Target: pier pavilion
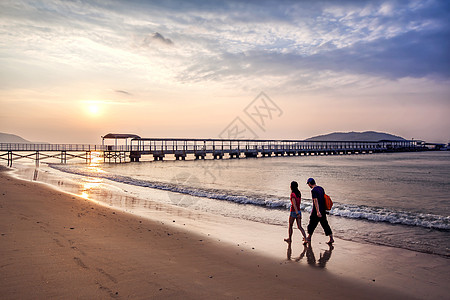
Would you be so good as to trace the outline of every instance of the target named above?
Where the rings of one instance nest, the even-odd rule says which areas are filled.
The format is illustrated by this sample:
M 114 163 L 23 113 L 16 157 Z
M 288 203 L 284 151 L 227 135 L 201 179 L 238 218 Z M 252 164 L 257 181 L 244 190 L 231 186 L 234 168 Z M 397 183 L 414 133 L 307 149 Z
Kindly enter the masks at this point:
M 126 157 L 128 146 L 132 139 L 140 139 L 139 135 L 131 134 L 120 134 L 110 133 L 102 137 L 103 158 L 105 163 L 107 159 L 109 163 L 113 160 L 116 163 L 118 159 L 119 162 L 126 161 Z M 105 140 L 114 140 L 114 145 L 105 144 Z

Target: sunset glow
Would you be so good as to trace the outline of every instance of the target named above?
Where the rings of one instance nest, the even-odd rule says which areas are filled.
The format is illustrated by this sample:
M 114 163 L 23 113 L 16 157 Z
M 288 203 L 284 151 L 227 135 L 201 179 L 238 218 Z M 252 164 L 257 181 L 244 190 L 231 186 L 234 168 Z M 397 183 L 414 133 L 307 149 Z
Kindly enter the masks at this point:
M 97 116 L 99 114 L 100 110 L 98 105 L 96 104 L 90 104 L 88 107 L 89 113 L 94 116 Z

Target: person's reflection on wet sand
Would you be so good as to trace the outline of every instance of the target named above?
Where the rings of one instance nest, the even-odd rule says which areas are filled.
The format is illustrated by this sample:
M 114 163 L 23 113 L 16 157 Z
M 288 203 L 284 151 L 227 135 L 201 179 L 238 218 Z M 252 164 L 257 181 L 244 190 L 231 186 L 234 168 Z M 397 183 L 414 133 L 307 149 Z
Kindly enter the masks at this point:
M 331 257 L 332 251 L 334 248 L 335 247 L 331 244 L 329 244 L 329 249 L 324 251 L 324 253 L 321 253 L 318 262 L 318 267 L 323 268 L 325 268 L 326 264 L 329 260 Z
M 308 244 L 306 251 L 306 253 L 307 263 L 312 266 L 315 266 L 316 262 L 316 259 L 314 253 L 310 244 Z
M 288 243 L 287 254 L 287 260 L 291 260 L 292 258 L 292 250 L 291 243 Z M 303 251 L 298 258 L 295 259 L 296 262 L 300 261 L 305 255 L 306 251 L 307 251 L 307 247 L 306 244 L 302 246 L 304 246 L 304 247 Z
M 288 243 L 287 254 L 287 260 L 291 260 L 292 252 L 291 243 Z
M 318 261 L 316 260 L 315 255 L 311 246 L 311 245 L 307 244 L 309 245 L 304 245 L 304 248 L 302 252 L 299 257 L 295 259 L 296 263 L 303 259 L 306 254 L 307 263 L 311 266 L 313 267 L 324 268 L 331 257 L 332 251 L 335 247 L 332 245 L 328 245 L 329 249 L 324 251 L 323 253 L 320 253 L 320 257 Z M 288 243 L 287 254 L 287 260 L 291 260 L 292 256 L 292 250 L 291 243 Z
M 298 258 L 294 260 L 297 262 L 301 260 L 305 255 L 307 251 L 308 246 L 306 244 L 302 245 L 304 246 L 304 248 L 302 252 Z

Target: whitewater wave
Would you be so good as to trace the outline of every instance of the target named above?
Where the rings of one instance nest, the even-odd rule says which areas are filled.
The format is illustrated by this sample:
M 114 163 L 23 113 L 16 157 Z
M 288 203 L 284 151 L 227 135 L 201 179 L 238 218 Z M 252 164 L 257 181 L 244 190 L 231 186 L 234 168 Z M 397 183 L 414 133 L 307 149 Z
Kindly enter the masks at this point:
M 84 169 L 76 169 L 70 166 L 55 164 L 48 164 L 54 169 L 68 173 L 85 176 L 101 178 L 121 183 L 142 187 L 157 189 L 199 197 L 232 202 L 240 204 L 245 204 L 261 206 L 270 209 L 286 209 L 290 207 L 290 202 L 273 195 L 244 193 L 238 194 L 225 190 L 201 188 L 186 185 L 137 179 L 127 176 L 118 175 L 107 173 L 99 173 Z M 361 219 L 376 222 L 383 222 L 443 230 L 450 230 L 450 217 L 431 214 L 426 214 L 402 211 L 388 208 L 383 208 L 360 205 L 353 205 L 337 203 L 335 202 L 332 209 L 329 213 L 332 215 L 353 219 Z M 311 212 L 312 208 L 312 203 L 311 199 L 302 199 L 301 210 Z

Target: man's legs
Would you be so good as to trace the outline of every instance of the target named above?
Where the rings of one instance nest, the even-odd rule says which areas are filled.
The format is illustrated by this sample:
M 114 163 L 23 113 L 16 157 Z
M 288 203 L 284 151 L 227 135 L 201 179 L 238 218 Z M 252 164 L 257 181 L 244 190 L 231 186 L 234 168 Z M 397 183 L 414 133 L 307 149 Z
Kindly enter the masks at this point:
M 307 241 L 309 242 L 311 241 L 311 237 L 313 233 L 319 222 L 319 218 L 315 214 L 311 214 L 310 217 L 309 223 L 307 227 L 308 234 Z
M 321 219 L 320 217 L 320 223 L 325 232 L 325 235 L 330 237 L 328 244 L 330 244 L 334 243 L 334 241 L 332 231 L 327 220 L 326 215 L 327 214 L 323 214 L 322 217 Z

